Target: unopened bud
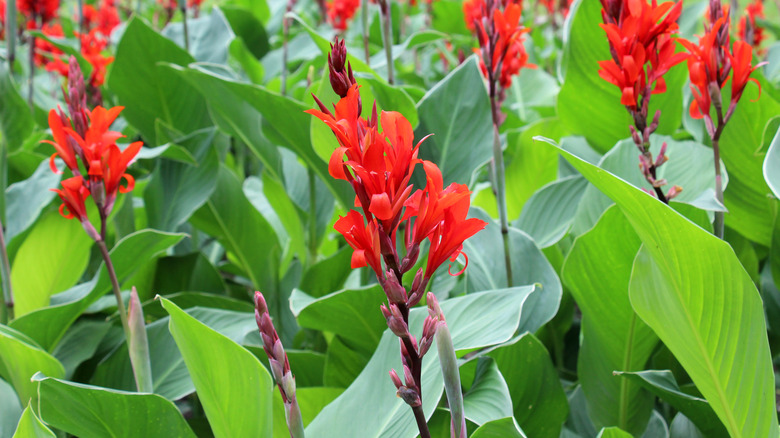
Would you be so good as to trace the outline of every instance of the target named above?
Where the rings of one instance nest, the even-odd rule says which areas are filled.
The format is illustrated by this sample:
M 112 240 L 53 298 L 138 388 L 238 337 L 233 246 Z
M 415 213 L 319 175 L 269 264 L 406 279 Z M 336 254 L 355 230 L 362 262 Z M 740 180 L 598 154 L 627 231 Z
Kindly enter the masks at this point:
M 715 108 L 718 112 L 722 111 L 722 104 L 721 93 L 720 88 L 716 82 L 712 81 L 708 85 L 708 91 L 710 95 L 713 104 Z
M 413 243 L 408 250 L 407 254 L 404 258 L 401 265 L 401 271 L 405 272 L 412 268 L 416 262 L 419 256 L 419 245 Z M 410 226 L 406 229 L 411 228 Z
M 296 386 L 294 377 L 289 369 L 281 380 L 280 385 L 285 393 L 288 399 L 294 397 L 296 390 Z
M 444 322 L 445 320 L 444 316 L 439 305 L 436 296 L 432 292 L 428 292 L 426 297 L 427 299 L 428 311 L 430 316 L 439 320 L 440 321 Z
M 282 378 L 284 375 L 282 364 L 277 360 L 273 358 L 269 357 L 269 362 L 273 377 L 276 382 L 280 383 Z
M 395 273 L 391 270 L 387 270 L 386 273 L 387 279 L 384 283 L 384 289 L 390 303 L 393 304 L 405 304 L 407 299 L 407 294 L 405 289 L 399 282 Z
M 398 375 L 394 369 L 391 369 L 389 372 L 391 379 L 393 382 L 394 386 L 398 389 L 400 389 L 403 385 Z
M 404 376 L 405 386 L 412 388 L 418 387 L 413 376 L 411 370 L 408 366 L 403 366 Z
M 395 304 L 391 304 L 389 309 L 382 304 L 380 309 L 385 317 L 388 326 L 394 334 L 400 338 L 405 339 L 409 337 L 409 333 L 407 324 L 403 319 L 403 317 L 398 308 Z
M 405 402 L 412 407 L 417 407 L 422 405 L 421 400 L 418 393 L 413 389 L 408 388 L 403 386 L 397 390 L 397 396 Z
M 667 160 L 668 162 L 668 158 L 665 154 L 667 147 L 667 143 L 665 142 L 664 141 L 654 163 L 656 168 L 662 166 Z
M 671 200 L 682 192 L 682 187 L 674 185 L 668 192 L 666 196 L 667 200 Z
M 268 309 L 267 304 L 262 293 L 258 291 L 255 291 L 254 302 L 255 300 L 255 310 L 261 314 L 266 313 L 268 313 Z
M 658 188 L 662 187 L 668 183 L 666 179 L 659 179 L 661 180 L 656 180 L 650 183 L 655 187 Z
M 629 126 L 630 132 L 631 130 L 632 139 L 637 146 L 641 145 L 644 143 L 643 142 L 634 126 Z

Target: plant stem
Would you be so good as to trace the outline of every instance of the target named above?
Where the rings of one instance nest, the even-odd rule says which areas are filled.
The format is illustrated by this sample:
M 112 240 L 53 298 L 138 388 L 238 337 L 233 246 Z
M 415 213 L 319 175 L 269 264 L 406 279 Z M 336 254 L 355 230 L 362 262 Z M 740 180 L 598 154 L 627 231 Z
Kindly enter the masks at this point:
M 420 438 L 430 438 L 431 436 L 427 424 L 423 410 L 422 406 L 411 407 L 414 415 L 417 425 L 420 432 Z
M 179 0 L 179 6 L 182 14 L 182 18 L 184 38 L 184 44 L 185 50 L 189 52 L 189 38 L 187 18 L 187 13 L 186 0 Z
M 712 139 L 712 145 L 714 158 L 715 174 L 715 184 L 716 198 L 721 205 L 724 205 L 724 200 L 722 184 L 722 178 L 720 166 L 719 139 L 722 129 L 722 125 L 719 125 L 715 135 L 717 136 Z M 718 238 L 723 239 L 724 235 L 724 211 L 715 211 L 714 222 L 714 233 Z
M 288 429 L 290 433 L 291 438 L 304 438 L 305 436 L 302 417 L 299 405 L 297 401 L 297 395 L 285 407 L 285 412 Z
M 281 80 L 281 85 L 280 92 L 282 95 L 286 95 L 287 70 L 288 58 L 288 47 L 289 25 L 289 20 L 285 15 L 282 20 L 283 24 L 283 35 L 282 58 L 282 64 L 280 82 Z M 289 11 L 289 5 L 288 7 L 288 13 Z
M 362 0 L 361 5 L 361 16 L 363 31 L 363 39 L 365 55 L 366 65 L 370 67 L 370 59 L 369 36 L 368 20 L 369 18 L 369 0 Z
M 16 1 L 7 1 L 6 6 L 6 17 L 5 29 L 7 44 L 8 60 L 9 72 L 13 73 L 13 65 L 15 60 L 16 40 Z
M 0 271 L 2 274 L 2 282 L 4 306 L 2 322 L 4 324 L 14 319 L 14 301 L 10 276 L 11 270 L 5 241 L 3 225 L 0 221 Z
M 316 176 L 312 168 L 308 167 L 309 197 L 309 257 L 309 266 L 313 265 L 316 261 L 317 255 L 317 234 L 316 211 Z
M 121 296 L 121 292 L 117 277 L 111 260 L 110 255 L 104 240 L 100 239 L 97 243 L 104 261 L 112 285 L 112 289 L 117 302 L 117 308 L 126 338 L 126 340 L 129 344 L 130 335 L 129 326 L 127 318 L 127 314 L 125 306 Z
M 34 64 L 35 47 L 36 37 L 30 33 L 28 42 L 29 46 L 29 70 L 28 93 L 28 103 L 30 111 L 34 118 L 34 104 L 33 100 L 34 86 L 35 62 Z
M 498 127 L 499 123 L 498 118 L 498 106 L 495 82 L 491 74 L 489 79 L 490 83 L 491 110 L 493 125 L 493 160 L 495 167 L 495 190 L 501 231 L 504 250 L 504 257 L 506 272 L 507 287 L 513 287 L 513 280 L 510 245 L 508 233 L 508 218 L 505 189 L 505 169 Z
M 392 26 L 392 17 L 391 13 L 390 0 L 381 0 L 380 5 L 380 9 L 382 13 L 383 29 L 382 36 L 383 34 L 383 43 L 385 51 L 389 84 L 394 84 L 393 64 L 392 47 L 393 43 Z

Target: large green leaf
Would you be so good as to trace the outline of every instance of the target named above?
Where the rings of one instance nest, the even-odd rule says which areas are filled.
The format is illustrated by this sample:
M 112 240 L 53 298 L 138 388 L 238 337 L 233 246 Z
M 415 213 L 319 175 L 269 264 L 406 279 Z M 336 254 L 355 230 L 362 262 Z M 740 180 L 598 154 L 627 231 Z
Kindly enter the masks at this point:
M 271 376 L 255 356 L 228 338 L 196 320 L 167 299 L 161 297 L 162 305 L 170 314 L 169 328 L 182 354 L 215 437 L 269 437 L 272 432 L 272 417 L 271 394 L 273 387 Z
M 51 211 L 40 220 L 26 237 L 13 261 L 11 277 L 15 298 L 15 310 L 18 317 L 47 306 L 52 295 L 69 288 L 78 282 L 87 266 L 93 241 L 84 231 L 78 220 L 65 220 L 57 211 Z
M 619 88 L 602 79 L 598 73 L 599 68 L 598 61 L 611 59 L 609 44 L 605 33 L 599 25 L 602 21 L 600 2 L 580 0 L 572 6 L 568 20 L 569 26 L 565 35 L 564 50 L 562 64 L 565 76 L 558 98 L 557 105 L 558 115 L 565 127 L 575 134 L 584 135 L 595 148 L 602 152 L 606 152 L 620 139 L 630 136 L 629 126 L 633 124 L 632 118 L 621 103 L 621 93 Z M 685 66 L 678 65 L 670 70 L 665 76 L 667 91 L 662 94 L 652 95 L 650 102 L 650 118 L 659 109 L 663 110 L 658 132 L 670 134 L 680 125 L 682 113 L 682 89 L 685 79 Z
M 618 204 L 644 244 L 635 261 L 629 288 L 631 303 L 637 313 L 656 333 L 684 367 L 698 388 L 714 409 L 733 437 L 776 436 L 778 432 L 774 392 L 774 377 L 761 299 L 755 286 L 728 244 L 695 225 L 667 206 L 610 174 L 562 150 L 561 154 L 590 181 Z
M 602 428 L 596 438 L 631 438 L 632 436 L 631 434 L 617 427 L 608 427 L 606 428 Z
M 469 389 L 463 396 L 463 401 L 466 418 L 479 426 L 491 421 L 511 416 L 513 402 L 505 378 L 499 370 L 494 360 L 488 357 L 480 357 L 476 369 L 474 381 Z
M 551 183 L 543 187 L 529 199 L 519 218 L 513 225 L 529 234 L 540 247 L 545 248 L 553 245 L 565 236 L 574 220 L 578 205 L 588 184 L 586 180 L 580 176 L 570 176 Z
M 486 91 L 476 57 L 471 57 L 432 88 L 426 94 L 417 104 L 420 125 L 415 131 L 416 137 L 421 138 L 429 134 L 436 134 L 421 144 L 419 157 L 435 162 L 441 169 L 445 185 L 454 182 L 470 184 L 475 171 L 492 157 L 493 139 L 493 129 L 489 99 Z
M 303 327 L 337 334 L 352 347 L 360 351 L 371 353 L 379 342 L 383 331 L 387 328 L 386 320 L 379 309 L 380 304 L 387 302 L 385 295 L 379 284 L 364 288 L 343 290 L 316 299 L 299 290 L 294 290 L 290 298 L 290 306 L 299 324 Z
M 532 333 L 527 333 L 512 342 L 490 351 L 489 355 L 494 358 L 503 375 L 512 399 L 514 417 L 525 432 L 531 436 L 556 438 L 560 435 L 562 425 L 566 418 L 569 408 L 567 400 L 559 379 L 558 374 L 544 345 Z
M 50 171 L 48 160 L 44 160 L 30 177 L 25 180 L 10 185 L 6 190 L 6 217 L 14 219 L 6 222 L 5 238 L 7 243 L 11 242 L 13 238 L 23 232 L 34 223 L 43 209 L 57 195 L 48 189 L 57 187 L 61 176 Z
M 21 333 L 7 326 L 0 325 L 0 377 L 12 384 L 23 405 L 31 400 L 38 401 L 37 385 L 30 380 L 33 375 L 39 371 L 55 377 L 63 377 L 65 372 L 61 363 L 55 358 L 35 344 L 33 340 Z
M 98 437 L 169 437 L 195 437 L 179 411 L 173 403 L 155 394 L 143 394 L 120 391 L 65 381 L 37 374 L 34 378 L 34 383 L 40 394 L 39 410 L 41 418 L 49 425 L 83 438 Z
M 525 438 L 526 436 L 520 429 L 513 417 L 508 417 L 506 418 L 492 421 L 481 426 L 470 436 L 473 438 Z
M 219 162 L 216 150 L 212 144 L 215 132 L 212 128 L 196 132 L 183 138 L 177 139 L 176 143 L 182 146 L 193 155 L 196 161 L 194 165 L 187 164 L 171 160 L 159 160 L 150 180 L 144 191 L 144 203 L 149 226 L 156 229 L 172 232 L 208 199 L 215 187 L 219 168 Z
M 621 372 L 617 374 L 624 379 L 629 380 L 645 388 L 685 415 L 692 421 L 709 437 L 723 437 L 728 436 L 723 424 L 719 419 L 707 401 L 698 397 L 682 392 L 678 386 L 673 374 L 667 370 L 649 370 L 637 372 Z
M 55 438 L 56 436 L 50 429 L 43 424 L 35 413 L 32 408 L 31 403 L 28 403 L 18 423 L 16 431 L 13 436 L 13 438 Z
M 23 411 L 17 394 L 12 386 L 4 380 L 0 378 L 0 437 L 4 438 L 8 438 L 12 436 Z
M 79 365 L 85 361 L 93 357 L 98 349 L 99 345 L 108 332 L 112 325 L 106 321 L 84 319 L 75 323 L 68 331 L 52 353 L 63 364 L 65 371 L 65 378 L 68 379 L 72 376 Z M 131 389 L 135 389 L 134 385 Z
M 390 368 L 401 369 L 397 337 L 386 329 L 372 358 L 357 378 L 344 393 L 322 410 L 307 428 L 307 436 L 329 436 L 336 430 L 341 436 L 412 438 L 417 432 L 411 409 L 395 395 L 395 389 L 387 374 Z M 441 302 L 441 306 L 451 330 L 456 350 L 471 349 L 507 341 L 517 329 L 520 322 L 520 310 L 531 288 L 526 287 L 492 291 L 456 298 Z M 427 417 L 431 416 L 443 391 L 443 382 L 435 348 L 431 349 L 424 358 L 422 377 L 423 407 Z M 410 315 L 410 332 L 420 334 L 427 311 L 423 308 L 414 308 Z M 343 421 L 343 412 L 350 412 L 350 422 Z
M 764 178 L 777 199 L 780 199 L 780 130 L 779 128 L 774 137 L 764 160 L 763 167 Z
M 31 115 L 26 101 L 21 95 L 8 70 L 6 62 L 0 65 L 0 132 L 2 135 L 2 142 L 6 144 L 9 151 L 14 151 L 20 148 L 23 144 L 25 140 L 32 133 L 34 126 L 34 121 Z
M 280 311 L 275 303 L 281 250 L 278 238 L 270 224 L 252 205 L 246 197 L 238 179 L 224 164 L 219 170 L 216 188 L 206 203 L 191 217 L 191 223 L 219 240 L 223 247 L 236 258 L 237 263 L 246 274 L 254 288 L 267 294 L 272 315 L 276 316 Z
M 751 85 L 746 88 L 739 104 L 723 132 L 719 145 L 722 159 L 729 171 L 730 185 L 724 192 L 724 202 L 729 212 L 725 215 L 726 225 L 734 229 L 747 238 L 765 246 L 769 246 L 777 203 L 769 196 L 771 192 L 763 175 L 762 168 L 764 160 L 764 136 L 771 138 L 775 133 L 776 125 L 772 124 L 780 112 L 780 104 L 767 93 L 762 94 L 759 100 L 757 87 Z M 767 132 L 767 128 L 773 128 L 771 132 Z
M 222 129 L 240 138 L 250 146 L 271 172 L 280 177 L 281 158 L 277 149 L 269 140 L 290 148 L 321 178 L 343 205 L 351 205 L 353 200 L 350 188 L 346 183 L 342 184 L 330 177 L 326 165 L 317 155 L 312 146 L 309 132 L 310 116 L 304 112 L 307 108 L 304 104 L 256 85 L 242 83 L 217 75 L 199 67 L 184 69 L 171 66 L 206 98 L 212 111 L 221 115 L 218 120 Z M 261 119 L 264 134 L 270 138 L 261 138 L 259 132 Z
M 510 244 L 512 259 L 513 279 L 514 285 L 528 285 L 538 283 L 542 286 L 537 287 L 528 299 L 524 307 L 531 317 L 523 322 L 520 330 L 534 332 L 556 315 L 562 295 L 561 283 L 555 271 L 543 254 L 528 235 L 521 231 L 510 227 Z M 464 252 L 469 256 L 469 265 L 465 272 L 467 292 L 507 288 L 502 238 L 499 225 L 480 209 L 472 208 L 470 215 L 488 222 L 488 226 L 464 243 Z
M 213 8 L 209 15 L 203 15 L 197 18 L 191 18 L 187 20 L 189 41 L 185 45 L 184 38 L 184 27 L 182 22 L 171 22 L 162 30 L 162 35 L 173 41 L 181 48 L 189 47 L 188 51 L 196 61 L 219 64 L 226 64 L 228 55 L 228 47 L 235 36 L 225 16 L 220 8 Z
M 562 274 L 564 283 L 571 292 L 582 312 L 581 335 L 581 345 L 577 365 L 578 378 L 587 401 L 589 415 L 597 428 L 616 426 L 637 436 L 646 428 L 653 405 L 654 398 L 633 382 L 613 376 L 613 371 L 633 371 L 643 369 L 658 342 L 657 336 L 637 315 L 631 307 L 628 290 L 633 260 L 641 245 L 641 241 L 624 215 L 617 207 L 611 207 L 606 211 L 593 229 L 576 240 L 564 264 Z
M 139 130 L 148 142 L 156 142 L 155 124 L 157 119 L 162 120 L 185 134 L 211 125 L 205 101 L 190 84 L 183 81 L 174 73 L 159 64 L 162 63 L 174 63 L 180 65 L 186 65 L 196 60 L 170 40 L 157 33 L 141 18 L 133 17 L 127 24 L 122 37 L 117 46 L 116 57 L 107 80 L 108 87 L 117 97 L 119 103 L 126 107 L 122 114 L 133 126 Z
M 44 350 L 52 351 L 72 323 L 94 302 L 111 290 L 111 284 L 105 267 L 103 264 L 100 271 L 91 281 L 79 284 L 62 293 L 52 297 L 51 306 L 32 312 L 11 322 L 10 326 L 32 337 Z M 148 229 L 139 231 L 125 237 L 116 244 L 110 253 L 120 283 L 131 276 L 150 261 L 180 241 L 185 234 L 165 233 Z

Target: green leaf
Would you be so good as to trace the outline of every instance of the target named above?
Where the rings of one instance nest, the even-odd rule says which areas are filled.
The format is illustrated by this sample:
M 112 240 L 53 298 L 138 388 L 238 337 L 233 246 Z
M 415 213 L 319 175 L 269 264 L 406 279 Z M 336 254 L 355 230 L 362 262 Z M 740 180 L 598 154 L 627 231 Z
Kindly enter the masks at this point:
M 279 276 L 278 272 L 281 249 L 277 236 L 270 224 L 248 201 L 236 176 L 222 164 L 219 171 L 216 188 L 207 202 L 191 217 L 191 223 L 217 239 L 228 252 L 235 256 L 239 266 L 245 272 L 254 288 L 270 295 L 269 303 L 273 317 L 279 314 L 273 304 Z
M 100 271 L 91 281 L 77 285 L 62 293 L 52 297 L 50 306 L 33 312 L 14 320 L 10 326 L 30 336 L 45 350 L 52 351 L 70 326 L 90 305 L 111 290 L 111 285 L 105 266 L 101 265 Z M 125 237 L 116 244 L 110 253 L 120 284 L 147 263 L 180 241 L 185 234 L 166 233 L 148 229 L 136 232 Z
M 297 401 L 299 405 L 303 419 L 304 426 L 308 425 L 322 409 L 341 394 L 345 390 L 342 388 L 318 387 L 308 388 L 301 388 L 298 381 L 298 374 L 294 373 L 297 387 L 296 394 Z M 290 438 L 290 433 L 288 430 L 283 402 L 279 391 L 273 391 L 273 438 Z
M 174 43 L 153 30 L 144 20 L 134 16 L 129 21 L 117 46 L 115 59 L 107 79 L 108 88 L 117 96 L 119 104 L 126 106 L 122 114 L 130 124 L 139 130 L 147 142 L 156 142 L 155 121 L 159 118 L 185 134 L 211 125 L 205 102 L 193 87 L 169 70 L 158 64 L 167 62 L 185 65 L 195 61 L 193 57 Z
M 12 436 L 23 411 L 18 396 L 11 385 L 4 380 L 0 378 L 0 437 L 6 438 Z
M 337 334 L 352 348 L 369 354 L 374 350 L 387 326 L 385 319 L 379 309 L 380 305 L 386 302 L 385 294 L 379 285 L 357 289 L 349 289 L 338 291 L 320 298 L 314 298 L 297 289 L 294 290 L 290 298 L 290 307 L 300 326 L 303 327 Z
M 530 198 L 522 211 L 520 218 L 511 225 L 528 233 L 541 248 L 552 246 L 566 235 L 573 221 L 580 200 L 588 184 L 586 180 L 579 176 L 570 176 L 547 185 L 543 187 Z
M 768 186 L 762 171 L 764 159 L 762 150 L 765 138 L 771 138 L 777 128 L 773 123 L 780 113 L 780 104 L 766 92 L 758 99 L 758 87 L 750 86 L 746 88 L 739 104 L 724 130 L 719 143 L 721 157 L 729 172 L 730 181 L 728 189 L 724 191 L 724 202 L 728 212 L 725 216 L 726 226 L 734 229 L 747 238 L 764 246 L 769 246 L 773 225 L 773 220 L 776 210 L 776 203 L 770 196 L 771 190 Z M 765 132 L 772 127 L 772 132 Z
M 639 434 L 646 428 L 653 406 L 654 398 L 633 382 L 612 376 L 615 370 L 628 371 L 643 370 L 658 341 L 657 335 L 635 313 L 629 300 L 629 283 L 633 260 L 641 245 L 641 241 L 624 215 L 617 207 L 611 207 L 606 211 L 593 229 L 577 238 L 564 264 L 562 274 L 564 283 L 571 292 L 582 312 L 581 335 L 581 346 L 577 364 L 578 376 L 587 402 L 589 415 L 597 427 L 617 426 L 635 435 Z
M 281 177 L 281 159 L 275 146 L 259 135 L 258 131 L 261 115 L 263 132 L 271 141 L 289 147 L 311 168 L 317 173 L 343 205 L 353 205 L 353 194 L 347 183 L 341 184 L 329 176 L 327 166 L 317 155 L 312 147 L 311 140 L 308 128 L 311 116 L 304 113 L 307 108 L 304 104 L 256 85 L 241 83 L 217 75 L 199 67 L 184 69 L 173 66 L 169 66 L 199 90 L 209 103 L 212 112 L 220 113 L 219 119 L 221 128 L 243 140 L 277 178 Z
M 160 298 L 163 306 L 170 314 L 169 328 L 182 354 L 215 437 L 263 437 L 270 436 L 272 432 L 272 417 L 271 394 L 273 387 L 272 379 L 261 363 L 249 352 L 228 338 L 214 331 L 187 314 L 174 304 L 165 298 Z
M 327 258 L 320 260 L 309 268 L 304 274 L 299 287 L 302 291 L 313 297 L 318 298 L 338 290 L 342 289 L 347 278 L 353 271 L 350 266 L 351 256 L 353 251 L 350 247 L 344 246 L 331 256 Z
M 419 154 L 420 158 L 435 162 L 440 167 L 445 185 L 454 182 L 469 184 L 474 176 L 475 171 L 492 158 L 493 140 L 493 131 L 490 104 L 480 71 L 476 57 L 471 57 L 428 91 L 417 105 L 420 122 L 419 126 L 415 131 L 415 138 L 421 138 L 429 134 L 435 134 L 421 145 Z
M 526 333 L 510 343 L 501 346 L 491 351 L 488 355 L 495 359 L 498 369 L 502 371 L 513 405 L 514 417 L 525 432 L 531 436 L 556 438 L 560 436 L 562 425 L 566 418 L 569 408 L 567 400 L 559 379 L 558 374 L 544 345 L 532 333 Z
M 263 25 L 257 17 L 251 14 L 247 8 L 227 5 L 220 6 L 220 8 L 231 27 L 237 38 L 242 40 L 244 45 L 256 59 L 261 59 L 269 50 L 269 45 L 268 36 Z
M 205 62 L 219 64 L 227 63 L 228 47 L 235 36 L 225 16 L 220 8 L 214 7 L 209 15 L 204 15 L 197 18 L 191 18 L 187 19 L 189 39 L 188 43 L 189 47 L 188 52 L 199 62 Z M 187 45 L 184 44 L 183 22 L 171 22 L 162 30 L 162 35 L 176 43 L 183 50 Z
M 13 184 L 8 187 L 5 194 L 6 208 L 5 212 L 7 218 L 14 218 L 5 223 L 6 228 L 5 235 L 6 243 L 10 243 L 14 238 L 29 228 L 35 221 L 45 206 L 49 204 L 57 195 L 48 189 L 57 187 L 61 176 L 50 171 L 48 160 L 44 160 L 30 177 L 25 180 Z
M 136 156 L 136 159 L 153 159 L 159 157 L 164 158 L 182 163 L 193 165 L 198 165 L 197 161 L 187 149 L 179 145 L 170 143 L 167 143 L 161 146 L 152 148 L 142 148 Z
M 561 154 L 589 180 L 618 204 L 644 244 L 635 261 L 629 291 L 632 306 L 637 313 L 656 333 L 680 362 L 723 422 L 732 437 L 777 435 L 778 431 L 774 394 L 774 378 L 761 299 L 755 286 L 728 244 L 696 226 L 667 206 L 610 174 L 561 150 Z
M 56 436 L 50 429 L 43 424 L 35 413 L 32 408 L 31 403 L 28 403 L 18 423 L 16 431 L 13 436 L 13 438 L 55 438 Z
M 513 401 L 506 381 L 493 359 L 486 357 L 482 357 L 478 360 L 475 378 L 471 388 L 463 395 L 463 401 L 465 412 L 465 417 L 476 424 L 481 425 L 494 420 L 512 416 L 512 409 Z
M 481 426 L 471 435 L 471 438 L 525 438 L 526 436 L 516 423 L 515 419 L 511 417 L 501 419 L 492 421 Z
M 398 347 L 398 339 L 386 329 L 372 358 L 357 378 L 344 393 L 322 410 L 307 428 L 307 436 L 328 436 L 337 429 L 342 436 L 412 438 L 418 433 L 410 407 L 395 395 L 395 389 L 387 375 L 390 368 L 401 369 Z M 526 287 L 485 292 L 452 299 L 441 302 L 442 309 L 452 330 L 452 337 L 456 350 L 472 349 L 503 342 L 509 339 L 517 329 L 520 321 L 519 310 L 532 288 Z M 422 376 L 423 406 L 427 418 L 432 415 L 443 391 L 443 382 L 436 352 L 434 348 L 424 356 Z M 427 311 L 423 308 L 414 308 L 410 313 L 410 332 L 420 334 Z M 350 422 L 344 422 L 342 416 L 337 413 L 351 412 Z
M 596 438 L 631 438 L 632 436 L 631 434 L 617 427 L 610 427 L 606 428 L 602 428 Z
M 704 438 L 705 436 L 686 416 L 679 412 L 674 418 L 670 426 L 670 438 Z
M 31 400 L 38 402 L 37 384 L 31 382 L 30 378 L 37 372 L 42 372 L 52 376 L 60 377 L 64 376 L 64 368 L 58 360 L 42 349 L 30 338 L 10 327 L 0 325 L 0 377 L 12 384 L 22 403 L 26 404 Z
M 29 107 L 27 103 L 20 93 L 10 73 L 7 69 L 7 64 L 3 63 L 0 67 L 0 132 L 2 135 L 2 142 L 6 144 L 7 150 L 12 152 L 20 148 L 28 137 L 32 134 L 34 126 L 34 121 L 30 113 Z
M 14 291 L 16 316 L 19 317 L 49 305 L 50 296 L 69 288 L 78 282 L 87 265 L 93 240 L 85 233 L 79 221 L 64 219 L 57 211 L 50 211 L 34 226 L 21 245 L 13 261 L 11 272 L 11 280 Z
M 524 320 L 521 326 L 522 331 L 535 332 L 556 314 L 560 303 L 562 292 L 560 281 L 555 271 L 544 255 L 536 246 L 531 238 L 522 231 L 510 227 L 509 232 L 513 271 L 513 280 L 515 285 L 526 285 L 540 283 L 541 287 L 536 287 L 525 305 L 529 318 Z M 472 208 L 470 216 L 476 217 L 488 222 L 487 227 L 465 242 L 463 248 L 469 259 L 469 266 L 465 271 L 467 291 L 493 290 L 507 287 L 502 239 L 499 225 L 479 209 Z
M 112 390 L 98 387 L 65 381 L 37 374 L 33 379 L 40 393 L 39 411 L 42 419 L 51 426 L 82 438 L 99 437 L 149 437 L 158 436 L 195 437 L 179 411 L 173 403 L 155 394 L 143 394 Z
M 780 171 L 777 170 L 780 169 L 780 129 L 778 129 L 770 146 L 763 163 L 763 172 L 766 182 L 774 194 L 776 198 L 780 199 Z
M 70 378 L 81 363 L 93 357 L 98 349 L 99 345 L 111 327 L 110 323 L 105 321 L 83 320 L 73 325 L 67 332 L 61 341 L 53 351 L 53 355 L 63 364 L 65 371 L 64 378 Z
M 694 422 L 708 437 L 724 437 L 728 435 L 723 425 L 708 402 L 702 398 L 684 393 L 679 388 L 673 374 L 667 370 L 650 370 L 637 372 L 620 372 L 616 374 L 643 387 L 657 396 L 685 415 L 689 420 Z
M 621 92 L 619 88 L 601 78 L 598 73 L 599 68 L 598 61 L 611 59 L 609 44 L 605 33 L 598 24 L 602 22 L 600 2 L 580 1 L 573 6 L 567 21 L 570 25 L 564 39 L 564 50 L 561 69 L 565 72 L 563 84 L 559 94 L 557 107 L 558 115 L 566 128 L 575 134 L 584 135 L 593 146 L 601 152 L 607 152 L 618 140 L 630 136 L 629 125 L 633 124 L 631 117 L 621 102 Z M 680 124 L 682 115 L 682 90 L 685 80 L 685 67 L 679 64 L 665 74 L 667 89 L 666 93 L 651 96 L 649 112 L 651 118 L 658 108 L 662 110 L 658 133 L 672 134 Z
M 196 132 L 175 141 L 196 159 L 195 166 L 168 160 L 159 160 L 150 180 L 144 190 L 144 202 L 149 227 L 166 231 L 173 231 L 205 203 L 215 188 L 219 169 L 219 162 L 216 150 L 212 146 L 215 130 L 212 128 Z

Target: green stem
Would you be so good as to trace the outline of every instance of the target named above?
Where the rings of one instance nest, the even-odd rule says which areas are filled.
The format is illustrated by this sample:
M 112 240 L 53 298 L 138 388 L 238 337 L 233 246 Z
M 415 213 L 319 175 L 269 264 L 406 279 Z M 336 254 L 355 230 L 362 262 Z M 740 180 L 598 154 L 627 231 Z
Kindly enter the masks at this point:
M 13 65 L 15 60 L 16 40 L 16 20 L 17 22 L 16 13 L 16 1 L 6 1 L 6 18 L 5 29 L 7 44 L 8 60 L 9 72 L 13 73 Z
M 505 169 L 503 159 L 503 154 L 497 124 L 493 123 L 494 138 L 493 151 L 494 155 L 493 160 L 495 164 L 495 172 L 496 198 L 498 209 L 502 239 L 504 250 L 504 257 L 506 270 L 507 286 L 513 288 L 513 280 L 510 245 L 508 233 L 508 218 L 505 189 Z
M 717 134 L 717 138 L 712 138 L 712 145 L 714 158 L 715 174 L 715 184 L 716 198 L 721 205 L 725 205 L 724 200 L 722 182 L 722 178 L 720 166 L 719 139 L 721 129 L 719 125 L 719 130 Z M 722 240 L 724 236 L 724 211 L 716 211 L 714 219 L 714 229 L 715 235 Z
M 0 271 L 2 274 L 3 300 L 4 302 L 2 318 L 1 317 L 3 325 L 14 318 L 14 302 L 10 275 L 11 271 L 6 246 L 2 222 L 0 222 Z
M 394 84 L 393 64 L 392 47 L 393 43 L 392 32 L 392 17 L 390 0 L 383 0 L 384 7 L 380 8 L 382 13 L 383 29 L 382 36 L 383 34 L 383 43 L 385 51 L 389 84 Z
M 283 18 L 283 38 L 282 55 L 281 84 L 281 89 L 280 91 L 282 95 L 286 95 L 287 70 L 288 58 L 288 54 L 289 20 L 285 15 Z M 288 5 L 288 11 L 290 9 Z
M 370 58 L 369 35 L 368 21 L 369 17 L 369 0 L 362 0 L 361 5 L 361 16 L 363 31 L 363 39 L 366 65 L 370 67 Z
M 184 46 L 186 51 L 189 52 L 189 35 L 188 28 L 187 15 L 186 0 L 179 0 L 179 6 L 182 14 L 182 18 L 184 38 Z
M 303 422 L 299 405 L 297 401 L 297 397 L 293 397 L 289 404 L 285 405 L 285 414 L 288 428 L 291 438 L 304 438 L 305 436 Z
M 309 230 L 309 266 L 313 265 L 316 261 L 317 255 L 317 226 L 316 203 L 316 176 L 312 168 L 310 166 L 308 169 L 309 195 L 309 221 L 308 226 Z
M 28 102 L 30 113 L 34 116 L 34 104 L 33 100 L 34 88 L 34 83 L 35 65 L 34 61 L 35 47 L 36 38 L 34 35 L 30 35 L 28 40 L 29 46 L 29 70 L 28 93 Z

